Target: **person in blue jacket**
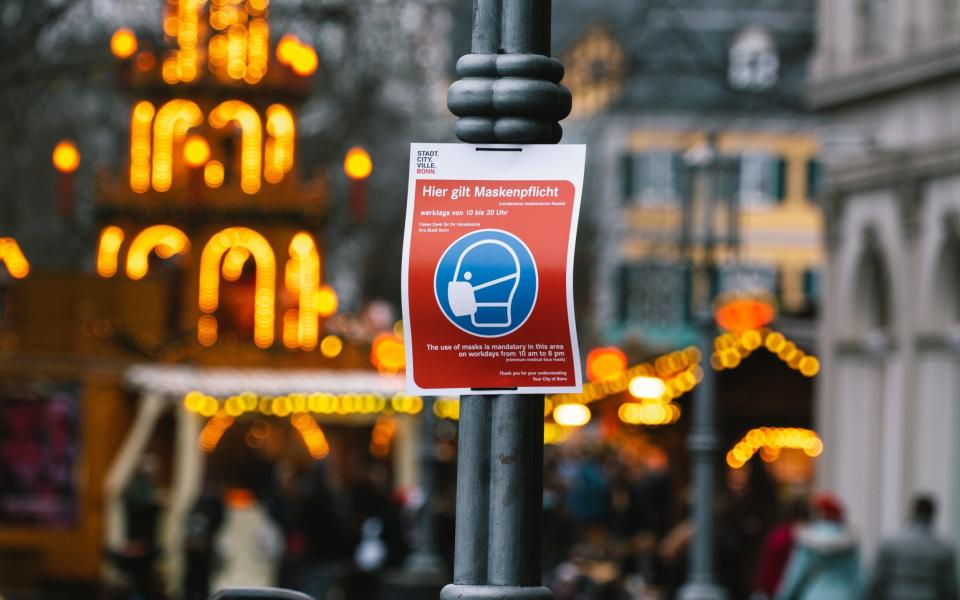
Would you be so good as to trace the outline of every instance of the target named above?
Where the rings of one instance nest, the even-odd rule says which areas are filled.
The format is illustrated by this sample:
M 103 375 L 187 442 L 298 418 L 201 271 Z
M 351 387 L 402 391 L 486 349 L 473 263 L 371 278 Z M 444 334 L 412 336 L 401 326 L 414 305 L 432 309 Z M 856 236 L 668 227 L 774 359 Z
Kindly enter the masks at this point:
M 844 510 L 842 505 L 832 494 L 820 493 L 814 499 L 812 507 L 814 516 L 814 522 L 798 531 L 796 545 L 791 555 L 782 584 L 776 595 L 776 600 L 858 600 L 862 593 L 862 581 L 857 540 L 844 522 Z

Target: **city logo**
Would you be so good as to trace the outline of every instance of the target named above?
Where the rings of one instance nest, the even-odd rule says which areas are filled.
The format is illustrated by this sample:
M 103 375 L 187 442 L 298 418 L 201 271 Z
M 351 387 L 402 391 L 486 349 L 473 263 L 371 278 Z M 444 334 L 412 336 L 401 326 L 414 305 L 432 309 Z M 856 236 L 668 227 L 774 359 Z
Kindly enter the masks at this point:
M 416 174 L 427 174 L 432 175 L 436 174 L 438 156 L 439 152 L 436 150 L 418 150 L 416 157 Z
M 437 265 L 435 275 L 435 295 L 441 311 L 452 324 L 471 335 L 482 337 L 499 337 L 514 332 L 526 322 L 533 310 L 538 293 L 538 277 L 536 263 L 528 247 L 513 234 L 498 229 L 489 229 L 471 232 L 452 243 L 444 252 Z

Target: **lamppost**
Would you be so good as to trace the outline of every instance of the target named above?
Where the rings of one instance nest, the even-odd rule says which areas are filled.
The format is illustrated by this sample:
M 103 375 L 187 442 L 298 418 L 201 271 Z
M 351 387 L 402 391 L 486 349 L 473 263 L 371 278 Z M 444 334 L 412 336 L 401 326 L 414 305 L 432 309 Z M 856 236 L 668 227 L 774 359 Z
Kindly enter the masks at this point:
M 707 362 L 714 352 L 713 343 L 716 332 L 712 304 L 719 287 L 716 253 L 718 244 L 733 250 L 738 246 L 738 218 L 737 201 L 733 194 L 722 194 L 719 188 L 726 163 L 716 149 L 715 135 L 711 133 L 704 142 L 695 146 L 686 153 L 685 160 L 691 173 L 689 190 L 684 199 L 681 237 L 680 242 L 681 256 L 691 268 L 690 286 L 693 291 L 700 282 L 700 295 L 692 293 L 693 318 L 697 329 L 701 356 Z M 715 378 L 711 364 L 705 362 L 702 382 L 694 389 L 692 419 L 688 442 L 692 463 L 693 494 L 692 501 L 693 536 L 689 550 L 689 569 L 687 581 L 678 594 L 681 600 L 726 600 L 727 594 L 716 582 L 714 574 L 714 507 L 716 460 L 719 442 L 715 419 L 716 411 Z M 727 232 L 722 238 L 715 233 L 719 202 L 726 202 Z
M 541 540 L 543 469 L 543 395 L 504 395 L 500 396 L 465 396 L 461 398 L 457 488 L 456 541 L 453 582 L 440 593 L 443 600 L 551 600 L 552 592 L 541 585 Z M 550 0 L 473 0 L 472 53 L 461 57 L 456 65 L 459 78 L 448 91 L 448 108 L 459 118 L 455 133 L 461 141 L 479 144 L 509 144 L 558 143 L 563 133 L 558 122 L 570 113 L 571 93 L 559 83 L 564 71 L 560 61 L 550 58 Z

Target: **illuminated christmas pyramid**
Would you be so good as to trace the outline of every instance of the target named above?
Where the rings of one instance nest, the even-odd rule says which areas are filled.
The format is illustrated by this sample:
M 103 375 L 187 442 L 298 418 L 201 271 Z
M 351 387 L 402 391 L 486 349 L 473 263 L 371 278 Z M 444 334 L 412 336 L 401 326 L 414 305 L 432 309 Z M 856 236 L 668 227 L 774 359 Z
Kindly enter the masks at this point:
M 97 271 L 102 278 L 163 279 L 167 299 L 161 337 L 177 331 L 196 340 L 193 345 L 270 348 L 280 339 L 286 348 L 313 351 L 319 344 L 320 319 L 335 313 L 338 299 L 332 289 L 322 284 L 322 246 L 317 236 L 327 211 L 328 185 L 323 176 L 306 182 L 299 176 L 295 109 L 307 96 L 318 61 L 316 50 L 291 34 L 276 36 L 268 24 L 269 0 L 167 0 L 164 5 L 162 41 L 153 41 L 126 28 L 116 31 L 111 40 L 121 83 L 132 95 L 129 154 L 126 166 L 117 173 L 99 173 L 97 215 L 102 226 L 97 247 Z

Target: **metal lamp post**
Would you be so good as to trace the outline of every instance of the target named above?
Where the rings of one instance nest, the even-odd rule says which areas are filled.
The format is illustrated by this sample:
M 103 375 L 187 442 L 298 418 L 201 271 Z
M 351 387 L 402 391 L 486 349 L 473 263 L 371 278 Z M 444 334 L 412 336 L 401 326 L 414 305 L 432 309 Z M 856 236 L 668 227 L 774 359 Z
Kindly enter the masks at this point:
M 504 395 L 500 396 L 465 396 L 461 398 L 457 490 L 456 541 L 453 582 L 440 593 L 443 600 L 551 600 L 552 592 L 541 585 L 541 541 L 543 469 L 543 395 Z M 550 58 L 550 0 L 473 0 L 472 53 L 461 57 L 456 66 L 460 79 L 451 85 L 447 105 L 458 118 L 455 133 L 461 141 L 478 144 L 559 143 L 562 133 L 559 123 L 571 109 L 571 93 L 559 83 L 564 71 L 560 61 Z
M 720 177 L 724 163 L 717 153 L 715 138 L 711 133 L 705 143 L 692 148 L 685 157 L 692 174 L 689 192 L 684 199 L 683 230 L 681 236 L 681 253 L 697 273 L 697 263 L 705 286 L 693 315 L 699 338 L 698 346 L 705 363 L 702 382 L 694 389 L 691 431 L 688 440 L 688 448 L 691 455 L 693 488 L 692 515 L 694 530 L 689 550 L 689 569 L 687 581 L 678 594 L 681 600 L 726 600 L 728 594 L 716 583 L 714 563 L 714 500 L 716 480 L 716 460 L 719 440 L 716 425 L 715 375 L 709 363 L 716 331 L 712 302 L 719 288 L 715 251 L 720 242 L 733 249 L 738 245 L 737 222 L 737 203 L 732 194 L 727 199 L 728 231 L 722 240 L 715 232 Z M 697 279 L 691 276 L 691 284 Z

